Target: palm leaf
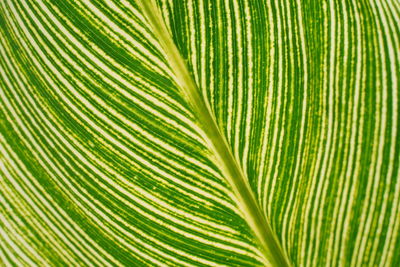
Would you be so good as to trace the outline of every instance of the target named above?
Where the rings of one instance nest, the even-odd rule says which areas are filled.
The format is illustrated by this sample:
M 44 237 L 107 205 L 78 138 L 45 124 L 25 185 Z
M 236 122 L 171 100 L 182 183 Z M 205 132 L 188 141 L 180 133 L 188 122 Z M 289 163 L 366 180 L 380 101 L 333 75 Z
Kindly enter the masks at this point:
M 400 145 L 399 141 L 400 5 L 397 1 L 308 1 L 224 0 L 68 1 L 46 0 L 24 1 L 6 0 L 0 3 L 0 260 L 4 266 L 60 265 L 121 266 L 398 266 L 400 262 Z

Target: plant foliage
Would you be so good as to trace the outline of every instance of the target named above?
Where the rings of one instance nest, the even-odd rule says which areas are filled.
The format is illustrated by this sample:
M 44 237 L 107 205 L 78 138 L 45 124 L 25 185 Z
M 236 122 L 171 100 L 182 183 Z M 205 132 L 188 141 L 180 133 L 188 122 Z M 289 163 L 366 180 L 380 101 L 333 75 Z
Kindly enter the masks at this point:
M 11 266 L 371 266 L 400 266 L 400 122 L 399 118 L 400 54 L 400 3 L 396 0 L 349 0 L 345 1 L 263 0 L 1 0 L 0 5 L 0 265 Z

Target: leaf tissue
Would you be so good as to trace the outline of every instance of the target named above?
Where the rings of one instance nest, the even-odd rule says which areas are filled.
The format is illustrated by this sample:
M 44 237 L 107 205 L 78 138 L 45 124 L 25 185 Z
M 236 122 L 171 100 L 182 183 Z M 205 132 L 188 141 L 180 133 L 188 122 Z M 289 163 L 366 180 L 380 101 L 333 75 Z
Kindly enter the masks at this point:
M 321 0 L 0 0 L 0 266 L 355 266 L 400 266 L 400 2 L 396 0 Z

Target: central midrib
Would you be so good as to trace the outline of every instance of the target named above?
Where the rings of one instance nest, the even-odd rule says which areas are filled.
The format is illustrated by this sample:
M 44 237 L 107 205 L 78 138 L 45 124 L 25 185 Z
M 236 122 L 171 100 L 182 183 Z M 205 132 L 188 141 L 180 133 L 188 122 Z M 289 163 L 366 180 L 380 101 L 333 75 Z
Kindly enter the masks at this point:
M 198 88 L 172 38 L 169 33 L 158 8 L 152 0 L 145 0 L 141 2 L 142 8 L 154 32 L 159 39 L 160 43 L 166 54 L 168 62 L 175 75 L 175 79 L 186 98 L 193 109 L 205 134 L 204 139 L 207 141 L 210 148 L 215 154 L 218 159 L 224 175 L 231 186 L 235 194 L 238 201 L 237 205 L 241 209 L 246 221 L 254 233 L 255 236 L 265 257 L 272 265 L 282 267 L 291 266 L 280 244 L 267 219 L 259 206 L 251 189 L 246 176 L 238 163 L 235 159 L 225 138 L 221 133 L 211 112 L 200 93 Z

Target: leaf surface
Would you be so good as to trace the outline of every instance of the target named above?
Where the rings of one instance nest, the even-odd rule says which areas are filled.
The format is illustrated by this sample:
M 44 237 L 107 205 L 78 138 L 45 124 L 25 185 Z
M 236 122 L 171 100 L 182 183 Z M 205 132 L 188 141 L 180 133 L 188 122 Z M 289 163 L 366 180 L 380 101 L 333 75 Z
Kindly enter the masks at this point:
M 219 266 L 397 266 L 400 262 L 400 140 L 399 136 L 400 6 L 397 1 L 306 1 L 226 0 L 66 1 L 46 0 L 24 1 L 7 0 L 0 3 L 0 261 L 7 266 L 18 265 Z

